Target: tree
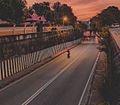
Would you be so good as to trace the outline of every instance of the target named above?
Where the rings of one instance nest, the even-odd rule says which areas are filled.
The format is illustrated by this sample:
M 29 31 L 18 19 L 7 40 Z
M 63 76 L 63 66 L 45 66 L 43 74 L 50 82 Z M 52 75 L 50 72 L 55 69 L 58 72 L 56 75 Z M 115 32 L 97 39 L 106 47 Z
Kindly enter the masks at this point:
M 25 11 L 27 7 L 26 6 L 27 2 L 24 0 L 0 0 L 0 18 L 4 20 L 12 21 L 13 22 L 18 23 L 24 20 L 25 18 L 25 12 L 23 11 Z
M 50 4 L 49 2 L 44 2 L 42 3 L 36 3 L 32 5 L 32 9 L 34 9 L 37 14 L 37 15 L 42 16 L 44 16 L 48 21 L 53 22 L 57 24 L 63 24 L 63 18 L 64 16 L 68 17 L 68 20 L 64 23 L 66 24 L 69 25 L 67 24 L 74 25 L 75 25 L 75 23 L 77 19 L 77 17 L 73 14 L 72 9 L 71 7 L 66 4 L 62 4 L 59 2 L 54 3 L 53 8 L 52 6 L 53 10 L 51 9 Z
M 81 31 L 84 32 L 88 30 L 88 25 L 83 22 L 79 22 L 79 26 Z
M 50 7 L 50 3 L 48 2 L 44 2 L 42 3 L 37 3 L 33 4 L 32 8 L 34 9 L 37 14 L 37 15 L 42 16 L 43 16 L 49 21 L 53 21 L 54 17 L 53 19 L 53 12 Z
M 105 25 L 109 25 L 109 26 L 113 24 L 114 23 L 119 23 L 120 21 L 119 22 L 120 16 L 120 11 L 117 7 L 113 6 L 108 7 L 107 9 L 103 10 L 101 14 L 100 15 L 101 18 L 104 24 Z
M 61 17 L 65 16 L 65 14 L 68 18 L 68 23 L 72 25 L 75 25 L 77 19 L 76 15 L 75 17 L 72 11 L 72 8 L 66 4 L 63 4 L 61 7 Z
M 59 24 L 60 23 L 60 19 L 61 15 L 60 17 L 61 11 L 61 3 L 60 2 L 56 2 L 56 4 L 55 2 L 53 6 L 54 12 L 54 17 L 55 23 Z
M 95 32 L 98 31 L 100 31 L 102 26 L 103 27 L 104 27 L 103 22 L 103 21 L 99 15 L 98 13 L 98 15 L 93 17 L 90 21 L 90 29 Z
M 101 30 L 101 27 L 108 26 L 110 26 L 115 23 L 119 23 L 120 25 L 120 11 L 117 7 L 113 6 L 112 6 L 108 7 L 108 8 L 103 10 L 100 14 L 98 14 L 91 19 L 91 26 L 95 26 L 93 28 L 97 30 Z
M 55 2 L 53 7 L 56 21 L 58 24 L 63 24 L 63 18 L 64 16 L 68 17 L 68 19 L 66 23 L 67 24 L 75 25 L 77 18 L 73 13 L 72 10 L 72 8 L 66 4 L 61 4 L 60 2 L 56 2 L 56 4 Z

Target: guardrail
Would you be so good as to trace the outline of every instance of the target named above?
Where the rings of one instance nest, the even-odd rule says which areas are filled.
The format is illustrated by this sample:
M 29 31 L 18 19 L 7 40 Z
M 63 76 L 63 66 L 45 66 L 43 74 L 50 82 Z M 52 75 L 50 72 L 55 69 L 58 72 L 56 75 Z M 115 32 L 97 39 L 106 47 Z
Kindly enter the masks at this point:
M 10 76 L 14 75 L 14 74 L 24 70 L 24 69 L 28 68 L 33 65 L 44 60 L 45 59 L 51 57 L 57 53 L 75 44 L 76 44 L 80 43 L 80 39 L 79 39 L 77 40 L 76 40 L 68 42 L 53 46 L 54 47 L 51 47 L 38 51 L 31 53 L 30 53 L 23 55 L 15 57 L 10 58 L 2 61 L 0 63 L 0 80 L 4 79 Z
M 37 32 L 36 27 L 32 26 L 33 27 L 0 27 L 0 36 L 13 35 L 24 34 L 29 33 L 33 33 Z
M 11 35 L 26 34 L 33 33 L 37 33 L 37 26 L 31 26 L 27 27 L 29 26 L 22 27 L 18 27 L 15 26 L 11 27 L 0 27 L 0 36 L 7 36 Z M 43 30 L 41 31 L 46 32 L 51 32 L 52 30 L 56 31 L 54 30 L 59 31 L 70 30 L 74 30 L 73 26 L 47 26 L 43 27 Z
M 110 44 L 111 48 L 111 59 L 113 63 L 116 70 L 117 71 L 119 71 L 120 69 L 120 58 L 119 60 L 120 56 L 120 42 L 119 44 L 120 38 L 120 28 L 112 28 L 114 29 L 110 29 L 111 37 L 112 40 Z M 118 34 L 116 29 L 119 29 L 119 33 Z
M 112 28 L 111 27 L 110 32 L 114 41 L 117 45 L 119 48 L 120 50 L 120 28 Z
M 82 34 L 77 32 L 71 31 L 70 30 L 68 31 L 59 32 L 41 33 L 23 34 L 24 35 L 8 36 L 0 37 L 0 80 L 4 79 L 17 73 L 35 64 L 36 63 L 40 62 L 45 59 L 52 56 L 57 53 L 74 44 L 78 44 L 80 41 L 81 35 Z
M 120 98 L 119 94 L 116 93 L 119 93 L 120 85 L 119 86 L 120 78 L 120 45 L 119 45 L 120 43 L 118 42 L 120 39 L 119 40 L 120 36 L 119 37 L 120 33 L 118 34 L 116 30 L 117 29 L 119 28 L 113 28 L 111 29 L 110 30 L 110 37 L 106 39 L 105 40 L 107 50 L 108 66 L 109 71 L 107 72 L 109 72 L 108 79 L 110 81 L 108 81 L 110 85 L 107 86 L 110 88 L 106 88 L 109 90 L 107 92 L 111 91 L 110 92 L 106 98 L 110 101 L 110 104 L 117 105 L 119 104 L 119 96 Z

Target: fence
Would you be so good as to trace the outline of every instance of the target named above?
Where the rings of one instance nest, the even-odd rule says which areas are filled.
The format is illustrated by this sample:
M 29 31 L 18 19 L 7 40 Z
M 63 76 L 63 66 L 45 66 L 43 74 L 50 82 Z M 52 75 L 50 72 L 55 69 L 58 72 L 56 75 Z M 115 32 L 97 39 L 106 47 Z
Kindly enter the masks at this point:
M 119 60 L 120 56 L 120 42 L 119 44 L 120 36 L 120 28 L 112 28 L 114 29 L 110 29 L 111 37 L 111 41 L 109 42 L 109 46 L 110 50 L 109 54 L 111 57 L 111 62 L 113 66 L 112 66 L 115 71 L 112 72 L 118 74 L 119 74 L 120 66 L 120 58 Z
M 36 27 L 35 26 L 25 27 L 18 27 L 12 26 L 14 27 L 0 27 L 0 36 L 12 35 L 21 34 L 31 33 L 35 33 L 36 31 Z
M 107 100 L 108 101 L 109 101 L 111 105 L 119 105 L 119 102 L 120 98 L 119 100 L 120 94 L 119 90 L 120 88 L 120 83 L 119 85 L 120 81 L 120 44 L 119 46 L 120 42 L 119 44 L 120 36 L 119 38 L 120 33 L 117 32 L 117 28 L 114 28 L 110 29 L 110 37 L 105 39 L 104 42 L 106 46 L 107 50 L 106 49 L 108 61 L 108 75 L 107 77 L 106 86 L 104 87 L 106 92 L 105 95 L 106 93 L 105 97 Z
M 75 32 L 71 32 L 65 31 L 66 32 L 58 33 L 40 33 L 36 33 L 29 35 L 31 34 L 26 34 L 26 36 L 22 35 L 16 36 L 11 36 L 1 37 L 0 40 L 0 80 L 4 79 L 17 73 L 35 64 L 36 63 L 40 62 L 45 59 L 52 56 L 66 48 L 74 44 L 76 44 L 80 42 L 80 39 L 81 35 Z M 22 37 L 23 38 L 18 38 L 18 37 Z

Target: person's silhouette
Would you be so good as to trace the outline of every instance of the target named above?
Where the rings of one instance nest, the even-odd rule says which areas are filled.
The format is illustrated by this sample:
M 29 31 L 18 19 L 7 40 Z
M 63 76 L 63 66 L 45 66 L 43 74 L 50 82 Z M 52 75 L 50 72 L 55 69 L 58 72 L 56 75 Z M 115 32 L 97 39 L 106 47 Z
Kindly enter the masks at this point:
M 67 58 L 70 58 L 70 50 L 68 48 L 67 53 Z

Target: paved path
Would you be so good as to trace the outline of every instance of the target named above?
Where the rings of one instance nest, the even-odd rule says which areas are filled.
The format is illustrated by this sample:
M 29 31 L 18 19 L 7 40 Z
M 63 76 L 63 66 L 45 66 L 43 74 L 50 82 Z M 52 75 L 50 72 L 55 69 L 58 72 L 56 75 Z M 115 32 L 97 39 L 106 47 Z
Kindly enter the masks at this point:
M 69 60 L 67 57 L 67 55 L 66 53 L 56 58 L 50 62 L 39 68 L 34 72 L 21 79 L 16 82 L 13 83 L 0 91 L 0 105 L 78 105 L 79 101 L 81 97 L 85 86 L 91 72 L 93 66 L 97 57 L 98 53 L 96 46 L 94 43 L 90 43 L 86 42 L 88 43 L 84 43 L 75 48 L 70 51 L 71 52 L 71 56 Z

